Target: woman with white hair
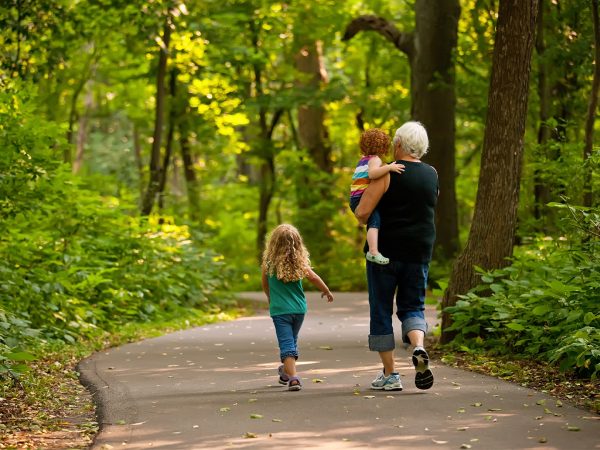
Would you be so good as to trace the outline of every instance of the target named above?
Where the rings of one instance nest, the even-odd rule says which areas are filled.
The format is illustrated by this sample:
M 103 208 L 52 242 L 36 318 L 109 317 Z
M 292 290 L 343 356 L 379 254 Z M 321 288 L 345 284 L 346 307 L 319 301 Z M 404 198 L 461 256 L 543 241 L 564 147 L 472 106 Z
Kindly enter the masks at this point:
M 370 312 L 369 350 L 378 351 L 383 365 L 383 372 L 370 384 L 373 390 L 402 390 L 400 377 L 394 366 L 394 352 L 395 344 L 392 321 L 394 298 L 396 305 L 396 314 L 402 324 L 402 341 L 413 346 L 412 360 L 416 370 L 415 384 L 418 389 L 429 389 L 433 384 L 433 375 L 429 367 L 429 357 L 424 347 L 424 339 L 427 328 L 424 314 L 427 279 L 435 237 L 434 213 L 439 191 L 438 176 L 434 168 L 421 161 L 428 148 L 428 136 L 422 124 L 412 121 L 404 124 L 396 131 L 392 144 L 396 162 L 405 166 L 404 173 L 391 173 L 371 182 L 363 194 L 354 214 L 363 225 L 377 205 L 381 218 L 381 227 L 379 235 L 379 250 L 390 259 L 390 264 L 383 266 L 367 261 L 367 272 Z

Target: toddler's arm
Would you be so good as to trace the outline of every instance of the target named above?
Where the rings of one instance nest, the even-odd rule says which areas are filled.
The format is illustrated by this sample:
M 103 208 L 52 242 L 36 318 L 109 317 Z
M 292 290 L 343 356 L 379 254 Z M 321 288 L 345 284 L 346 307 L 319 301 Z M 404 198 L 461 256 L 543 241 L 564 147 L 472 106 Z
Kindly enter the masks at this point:
M 394 172 L 400 173 L 404 170 L 404 165 L 393 162 L 389 164 L 383 164 L 379 157 L 374 157 L 369 160 L 368 167 L 368 174 L 370 179 L 376 179 L 381 177 L 393 171 Z
M 270 294 L 267 276 L 264 267 L 262 269 L 262 277 L 261 281 L 262 285 L 262 288 L 267 297 L 267 299 L 270 305 Z
M 307 275 L 307 279 L 317 288 L 321 291 L 321 297 L 326 296 L 328 302 L 333 302 L 333 295 L 325 283 L 313 270 L 309 268 Z

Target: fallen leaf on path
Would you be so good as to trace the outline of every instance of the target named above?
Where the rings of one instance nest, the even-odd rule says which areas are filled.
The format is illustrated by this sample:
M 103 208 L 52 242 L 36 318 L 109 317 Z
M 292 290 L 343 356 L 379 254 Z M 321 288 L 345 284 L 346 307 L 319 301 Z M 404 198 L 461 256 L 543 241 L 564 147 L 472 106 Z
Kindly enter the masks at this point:
M 263 415 L 258 414 L 254 414 L 254 413 L 250 415 L 250 418 L 253 419 L 262 419 L 263 417 Z
M 481 407 L 482 405 L 482 403 L 478 402 L 471 404 L 471 406 L 476 407 Z
M 115 423 L 118 425 L 122 425 L 126 424 L 126 421 L 124 420 L 119 420 Z
M 333 347 L 329 346 L 319 346 L 319 349 L 324 350 L 333 350 Z
M 256 438 L 258 437 L 255 433 L 247 432 L 246 432 L 243 437 L 246 438 Z
M 503 411 L 501 410 L 503 409 L 498 408 L 488 408 L 488 411 L 493 412 Z
M 536 401 L 537 406 L 538 405 L 542 405 L 541 406 L 545 405 L 546 401 L 544 399 Z
M 372 399 L 376 397 L 372 395 L 367 395 L 362 398 L 368 399 Z
M 469 444 L 463 444 L 459 447 L 462 449 L 469 449 L 473 447 Z
M 432 439 L 432 442 L 436 444 L 447 444 L 448 442 L 449 441 L 445 441 Z
M 228 407 L 222 407 L 221 409 L 220 407 L 220 412 L 226 412 L 230 411 L 230 408 Z
M 283 421 L 280 419 L 273 418 L 272 421 L 273 422 L 279 423 Z
M 459 408 L 458 410 L 457 408 L 457 413 L 465 413 L 465 409 L 463 408 Z
M 556 401 L 556 406 L 558 407 L 562 407 L 563 405 L 563 403 L 559 400 Z
M 258 400 L 255 398 L 251 398 L 247 401 L 250 403 L 256 402 Z
M 547 443 L 547 438 L 543 437 L 540 437 L 538 440 L 539 443 Z
M 567 429 L 569 431 L 580 431 L 580 428 L 576 426 L 568 426 Z
M 459 427 L 458 426 L 457 431 L 465 431 L 470 427 L 466 427 L 466 426 L 464 427 Z
M 315 378 L 311 380 L 313 381 L 311 382 L 316 383 L 323 383 L 323 380 L 318 378 Z

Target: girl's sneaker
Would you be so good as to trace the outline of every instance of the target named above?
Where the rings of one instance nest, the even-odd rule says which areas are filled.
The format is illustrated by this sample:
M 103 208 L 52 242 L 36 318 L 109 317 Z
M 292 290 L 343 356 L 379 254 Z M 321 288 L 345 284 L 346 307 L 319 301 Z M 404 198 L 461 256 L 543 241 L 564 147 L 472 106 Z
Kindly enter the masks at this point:
M 417 347 L 413 350 L 412 361 L 416 371 L 415 378 L 415 386 L 419 389 L 425 390 L 431 388 L 434 383 L 434 378 L 429 366 L 429 357 L 426 351 L 423 347 Z
M 302 389 L 302 384 L 300 380 L 297 376 L 291 376 L 293 377 L 289 377 L 288 388 L 289 391 L 298 391 Z
M 371 262 L 382 265 L 386 265 L 389 264 L 389 259 L 385 257 L 380 253 L 374 255 L 367 251 L 366 255 L 366 259 Z
M 398 373 L 392 373 L 386 377 L 383 372 L 371 383 L 371 389 L 377 390 L 394 391 L 401 391 L 403 388 L 401 382 L 400 377 Z
M 283 385 L 284 385 L 288 384 L 289 380 L 289 376 L 285 373 L 283 364 L 282 366 L 281 364 L 278 369 L 279 379 L 279 383 Z

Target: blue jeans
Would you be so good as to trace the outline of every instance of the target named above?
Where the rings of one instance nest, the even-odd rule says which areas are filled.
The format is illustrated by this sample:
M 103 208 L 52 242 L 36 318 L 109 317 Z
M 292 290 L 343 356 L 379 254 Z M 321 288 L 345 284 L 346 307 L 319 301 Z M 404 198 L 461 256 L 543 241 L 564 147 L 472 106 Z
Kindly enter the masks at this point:
M 427 279 L 429 267 L 428 263 L 407 263 L 399 261 L 392 261 L 387 265 L 380 265 L 367 261 L 367 275 L 370 311 L 370 321 L 369 350 L 382 352 L 393 350 L 395 346 L 395 342 L 392 321 L 394 298 L 396 303 L 396 314 L 402 324 L 402 341 L 410 344 L 407 334 L 411 330 L 420 330 L 427 333 L 427 325 L 424 314 Z
M 297 343 L 298 335 L 304 319 L 305 314 L 285 314 L 281 315 L 271 316 L 274 324 L 280 351 L 280 358 L 282 362 L 288 357 L 293 357 L 298 360 L 298 354 Z
M 372 212 L 368 219 L 367 224 L 367 229 L 372 228 L 381 229 L 381 221 L 379 212 L 376 207 Z M 349 206 L 353 213 L 360 202 L 361 197 L 350 197 Z

